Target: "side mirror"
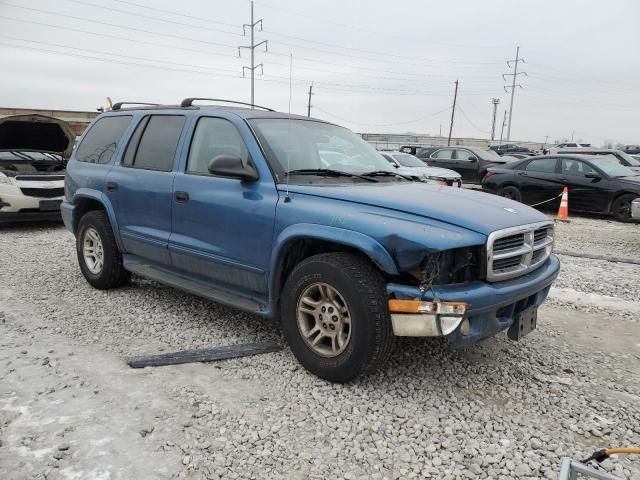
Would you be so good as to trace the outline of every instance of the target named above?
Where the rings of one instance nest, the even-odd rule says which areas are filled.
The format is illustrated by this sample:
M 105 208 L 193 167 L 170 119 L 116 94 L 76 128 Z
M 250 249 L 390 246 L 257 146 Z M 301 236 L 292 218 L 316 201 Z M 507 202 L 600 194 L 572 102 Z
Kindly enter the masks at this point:
M 240 157 L 233 155 L 218 155 L 211 160 L 208 167 L 208 171 L 213 175 L 235 178 L 245 181 L 254 181 L 258 179 L 258 174 L 254 167 L 248 163 L 246 165 Z
M 585 178 L 596 179 L 600 179 L 602 178 L 601 175 L 596 172 L 589 172 L 585 174 Z
M 467 159 L 472 162 L 476 162 L 477 160 L 478 159 L 474 156 L 472 155 L 467 158 Z

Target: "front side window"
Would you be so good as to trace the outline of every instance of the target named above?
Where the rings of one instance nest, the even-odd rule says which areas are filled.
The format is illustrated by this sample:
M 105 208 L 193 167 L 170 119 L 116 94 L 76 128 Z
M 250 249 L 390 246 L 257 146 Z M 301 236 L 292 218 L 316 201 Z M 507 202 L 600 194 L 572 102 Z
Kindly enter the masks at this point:
M 526 172 L 527 171 L 546 173 L 554 173 L 556 166 L 556 158 L 547 158 L 543 159 L 533 160 L 528 163 L 525 168 Z
M 581 161 L 573 159 L 562 159 L 562 173 L 566 175 L 577 176 L 584 176 L 590 173 L 597 173 L 594 169 L 585 163 Z
M 124 116 L 109 116 L 98 119 L 87 133 L 76 151 L 76 159 L 81 162 L 104 164 L 109 163 L 125 131 L 131 122 L 132 116 L 128 115 Z
M 185 117 L 180 115 L 152 115 L 141 120 L 135 131 L 125 154 L 124 164 L 136 168 L 152 170 L 168 171 L 172 170 L 178 143 L 185 121 Z
M 192 140 L 188 158 L 186 172 L 194 174 L 209 175 L 209 163 L 216 157 L 222 155 L 228 155 L 240 157 L 246 165 L 249 160 L 249 153 L 244 141 L 237 129 L 230 121 L 221 118 L 209 117 L 202 117 L 198 122 Z
M 443 149 L 436 152 L 432 155 L 432 158 L 445 159 L 452 159 L 453 157 L 453 149 Z
M 283 178 L 287 172 L 303 170 L 331 170 L 356 175 L 376 171 L 384 171 L 391 172 L 395 170 L 383 156 L 368 143 L 348 129 L 334 125 L 317 121 L 280 118 L 262 118 L 249 121 L 266 153 L 272 168 Z

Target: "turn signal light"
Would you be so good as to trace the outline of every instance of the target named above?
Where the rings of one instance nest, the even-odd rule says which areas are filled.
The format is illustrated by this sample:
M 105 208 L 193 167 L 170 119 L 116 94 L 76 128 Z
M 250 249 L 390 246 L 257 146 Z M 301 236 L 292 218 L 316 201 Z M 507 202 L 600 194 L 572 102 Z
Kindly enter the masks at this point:
M 462 302 L 434 302 L 415 300 L 406 300 L 390 299 L 388 302 L 388 306 L 389 312 L 394 313 L 425 314 L 432 314 L 461 316 L 465 314 L 469 304 Z

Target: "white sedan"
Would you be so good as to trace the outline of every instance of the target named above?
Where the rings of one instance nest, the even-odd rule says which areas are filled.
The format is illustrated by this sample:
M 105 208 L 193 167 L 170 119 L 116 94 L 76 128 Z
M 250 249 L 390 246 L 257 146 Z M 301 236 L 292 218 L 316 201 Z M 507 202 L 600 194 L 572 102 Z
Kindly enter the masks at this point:
M 459 173 L 449 169 L 429 166 L 424 162 L 418 158 L 412 155 L 406 153 L 394 151 L 388 152 L 380 152 L 383 157 L 391 164 L 397 168 L 397 172 L 403 175 L 437 181 L 444 182 L 449 186 L 461 187 L 462 183 L 461 176 Z

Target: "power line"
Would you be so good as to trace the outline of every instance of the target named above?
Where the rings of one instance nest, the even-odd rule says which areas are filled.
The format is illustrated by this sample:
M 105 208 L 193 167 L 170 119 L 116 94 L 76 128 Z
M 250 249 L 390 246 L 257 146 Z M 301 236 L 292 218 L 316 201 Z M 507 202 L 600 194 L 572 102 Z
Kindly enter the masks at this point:
M 492 133 L 488 131 L 480 128 L 470 119 L 466 113 L 462 108 L 461 105 L 458 105 L 458 109 L 463 116 L 472 127 L 478 131 L 479 131 L 483 133 Z
M 520 48 L 518 45 L 516 52 L 516 56 L 515 60 L 511 60 L 507 61 L 507 65 L 511 68 L 511 62 L 515 63 L 514 64 L 514 73 L 503 74 L 503 79 L 506 80 L 506 76 L 512 76 L 512 85 L 503 87 L 507 92 L 509 87 L 511 90 L 510 101 L 509 116 L 509 120 L 507 130 L 507 143 L 510 139 L 513 113 L 514 95 L 516 86 L 523 89 L 522 85 L 516 83 L 517 76 L 523 74 L 526 76 L 528 74 L 525 72 L 518 72 L 518 64 L 521 62 L 526 63 L 524 59 L 519 57 L 519 52 Z

